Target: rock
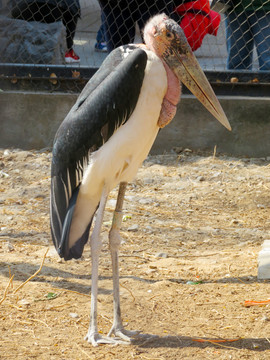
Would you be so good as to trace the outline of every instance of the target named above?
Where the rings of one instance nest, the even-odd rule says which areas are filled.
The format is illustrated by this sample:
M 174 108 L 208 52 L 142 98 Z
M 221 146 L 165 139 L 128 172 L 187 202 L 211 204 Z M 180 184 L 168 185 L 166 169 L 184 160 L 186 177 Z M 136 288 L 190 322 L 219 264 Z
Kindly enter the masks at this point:
M 18 305 L 27 307 L 31 305 L 30 301 L 26 299 L 22 299 L 17 302 Z
M 8 240 L 8 242 L 4 244 L 3 249 L 9 252 L 14 251 L 14 247 Z
M 131 232 L 137 232 L 139 229 L 139 225 L 137 224 L 133 224 L 135 225 L 130 226 L 127 230 Z
M 268 317 L 265 315 L 263 315 L 261 319 L 261 321 L 266 322 L 270 321 L 269 317 Z
M 9 156 L 11 152 L 10 151 L 9 149 L 5 149 L 3 155 L 5 156 L 3 157 Z
M 80 316 L 76 313 L 71 313 L 69 314 L 71 318 L 75 318 L 74 319 L 79 317 Z
M 140 199 L 139 202 L 140 204 L 145 205 L 151 204 L 153 201 L 152 199 L 146 198 L 142 198 L 144 199 Z
M 10 175 L 1 170 L 0 173 L 0 178 L 8 178 L 9 176 Z
M 163 252 L 158 252 L 160 253 L 156 253 L 155 256 L 155 257 L 160 258 L 168 258 L 168 254 Z
M 143 180 L 144 184 L 147 185 L 154 183 L 154 179 L 152 178 L 146 178 L 144 179 Z
M 145 232 L 149 233 L 147 234 L 152 234 L 154 231 L 154 229 L 149 225 L 148 224 L 145 228 Z
M 61 21 L 48 24 L 33 21 L 29 22 L 22 20 L 18 20 L 0 15 L 0 43 L 1 49 L 6 49 L 0 53 L 0 63 L 7 63 L 56 64 L 64 64 L 64 56 L 66 45 L 65 32 L 66 34 L 65 28 Z

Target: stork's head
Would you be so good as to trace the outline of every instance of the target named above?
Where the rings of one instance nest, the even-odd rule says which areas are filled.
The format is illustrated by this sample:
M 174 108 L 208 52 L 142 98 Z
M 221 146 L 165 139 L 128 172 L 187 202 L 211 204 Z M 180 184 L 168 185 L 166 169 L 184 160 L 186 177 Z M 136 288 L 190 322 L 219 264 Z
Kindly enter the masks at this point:
M 147 47 L 154 52 L 166 63 L 178 78 L 216 118 L 222 124 L 231 131 L 231 127 L 227 118 L 219 102 L 214 93 L 212 88 L 202 70 L 188 43 L 183 31 L 179 25 L 174 20 L 170 19 L 164 14 L 159 14 L 150 19 L 146 25 L 144 31 L 144 39 Z
M 152 18 L 146 25 L 144 31 L 144 38 L 145 42 L 149 49 L 155 52 L 158 56 L 163 57 L 165 56 L 166 52 L 170 51 L 171 47 L 178 48 L 183 54 L 190 51 L 190 48 L 183 31 L 179 25 L 174 21 L 170 19 L 164 14 L 160 14 Z

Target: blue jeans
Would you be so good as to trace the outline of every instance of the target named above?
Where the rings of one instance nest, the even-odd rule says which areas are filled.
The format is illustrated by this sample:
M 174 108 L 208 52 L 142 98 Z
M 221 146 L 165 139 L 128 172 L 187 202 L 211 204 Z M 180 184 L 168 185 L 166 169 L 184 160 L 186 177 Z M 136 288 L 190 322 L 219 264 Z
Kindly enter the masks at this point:
M 105 25 L 106 18 L 103 12 L 101 14 L 101 24 L 99 29 L 97 33 L 96 40 L 97 44 L 104 43 L 106 42 L 105 38 L 105 34 L 106 30 Z
M 226 38 L 228 55 L 227 62 L 227 68 L 230 69 L 252 70 L 253 49 L 255 44 L 257 52 L 260 70 L 270 70 L 270 14 L 266 14 L 262 9 L 255 12 L 248 11 L 238 14 L 234 12 L 227 13 L 225 18 L 226 30 Z

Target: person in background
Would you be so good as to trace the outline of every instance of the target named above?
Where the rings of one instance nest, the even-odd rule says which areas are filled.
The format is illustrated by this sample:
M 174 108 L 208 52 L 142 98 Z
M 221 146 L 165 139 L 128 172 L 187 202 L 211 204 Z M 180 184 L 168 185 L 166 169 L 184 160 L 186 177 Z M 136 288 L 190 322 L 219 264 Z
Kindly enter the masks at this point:
M 190 45 L 193 51 L 197 50 L 202 44 L 204 38 L 206 34 L 217 36 L 218 29 L 220 24 L 221 18 L 220 14 L 210 9 L 210 5 L 209 0 L 193 0 L 189 1 L 175 1 L 180 4 L 175 9 L 176 13 L 180 16 L 179 24 L 183 30 Z
M 100 5 L 105 17 L 104 22 L 106 31 L 105 35 L 108 51 L 110 52 L 119 46 L 131 43 L 134 41 L 136 29 L 136 22 L 138 25 L 140 30 L 142 31 L 148 19 L 157 14 L 163 12 L 172 18 L 174 11 L 174 1 L 160 0 L 155 1 L 151 0 L 99 0 Z
M 16 0 L 12 5 L 11 14 L 13 18 L 29 21 L 37 21 L 46 23 L 50 23 L 58 21 L 62 21 L 66 29 L 66 40 L 67 50 L 65 54 L 65 63 L 76 63 L 80 62 L 80 57 L 73 51 L 73 41 L 75 34 L 77 23 L 81 13 L 79 0 Z
M 259 67 L 260 70 L 270 70 L 270 0 L 245 0 L 241 1 L 235 0 L 231 0 L 231 8 L 229 8 L 225 14 L 226 34 L 226 39 L 228 55 L 227 60 L 227 69 L 232 70 L 252 70 L 253 54 L 254 45 L 255 45 L 258 57 Z
M 95 51 L 100 52 L 107 52 L 107 46 L 105 36 L 106 29 L 105 28 L 105 16 L 102 12 L 101 14 L 101 24 L 99 29 L 97 33 L 95 47 Z

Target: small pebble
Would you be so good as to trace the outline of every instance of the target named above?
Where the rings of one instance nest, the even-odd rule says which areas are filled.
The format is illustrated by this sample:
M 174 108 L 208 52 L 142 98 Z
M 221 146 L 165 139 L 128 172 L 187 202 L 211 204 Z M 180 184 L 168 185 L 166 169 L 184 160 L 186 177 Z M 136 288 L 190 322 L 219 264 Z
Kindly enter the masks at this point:
M 263 315 L 261 319 L 261 320 L 266 322 L 270 321 L 270 319 L 265 315 Z
M 137 224 L 133 224 L 135 225 L 130 226 L 127 230 L 131 232 L 137 232 L 139 229 L 139 225 Z
M 4 249 L 9 252 L 14 251 L 14 246 L 9 242 L 8 241 L 5 245 Z
M 8 178 L 9 176 L 10 175 L 5 172 L 1 170 L 0 173 L 0 178 Z
M 3 156 L 7 156 L 10 155 L 10 150 L 6 149 L 3 154 L 5 155 Z
M 155 257 L 162 258 L 168 258 L 168 254 L 163 252 L 159 252 L 161 253 L 156 253 Z
M 145 205 L 149 204 L 153 202 L 151 199 L 141 199 L 140 198 L 139 203 Z
M 30 304 L 30 302 L 26 299 L 22 299 L 18 301 L 18 305 L 25 306 L 29 306 Z
M 80 316 L 76 313 L 71 313 L 69 314 L 71 318 L 77 318 Z

